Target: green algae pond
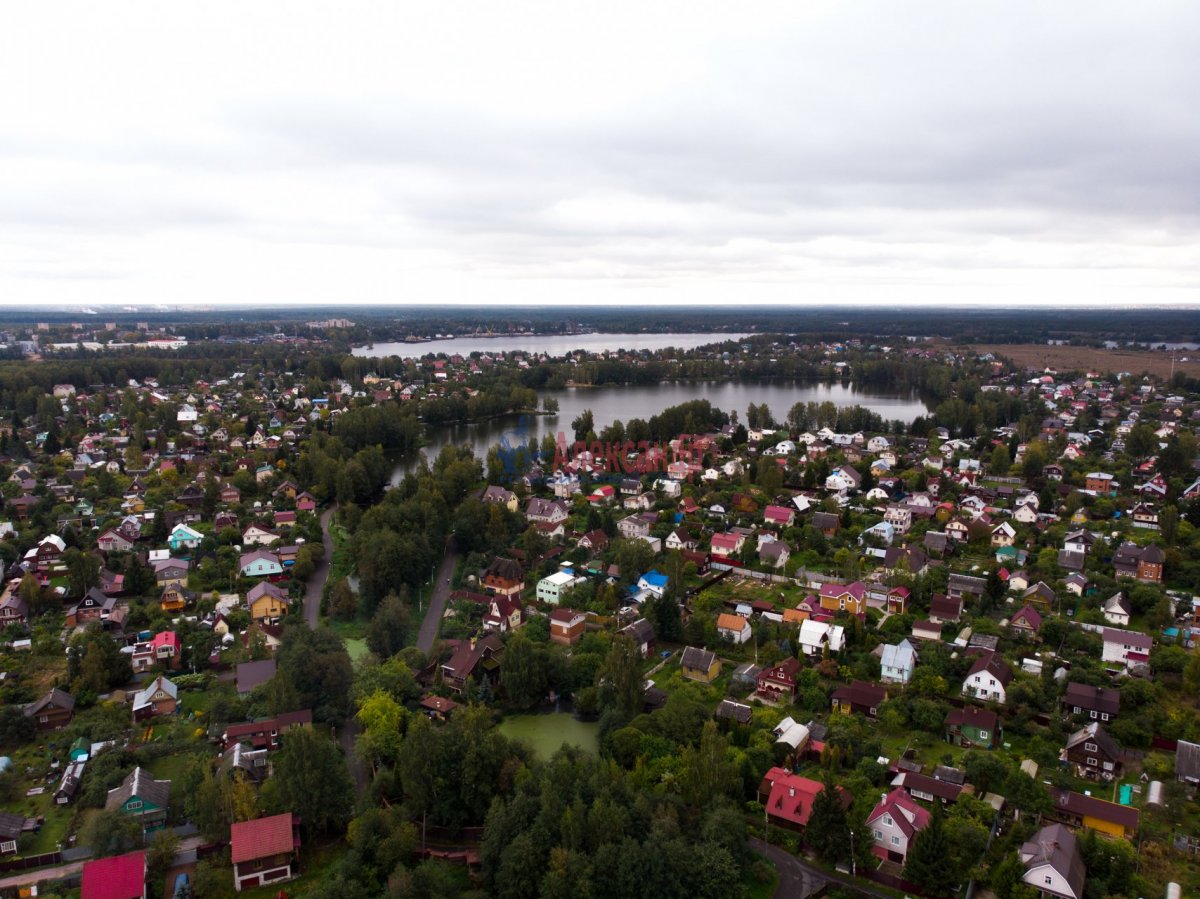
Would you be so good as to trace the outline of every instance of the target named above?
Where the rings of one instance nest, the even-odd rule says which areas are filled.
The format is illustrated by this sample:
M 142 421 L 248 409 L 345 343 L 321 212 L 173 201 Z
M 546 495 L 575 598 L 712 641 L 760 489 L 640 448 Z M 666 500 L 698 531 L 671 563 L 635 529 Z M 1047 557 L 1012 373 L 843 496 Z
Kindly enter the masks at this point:
M 593 752 L 598 750 L 598 723 L 578 720 L 568 711 L 538 714 L 523 714 L 506 716 L 499 725 L 500 732 L 510 739 L 519 740 L 531 746 L 540 759 L 548 759 L 565 743 Z

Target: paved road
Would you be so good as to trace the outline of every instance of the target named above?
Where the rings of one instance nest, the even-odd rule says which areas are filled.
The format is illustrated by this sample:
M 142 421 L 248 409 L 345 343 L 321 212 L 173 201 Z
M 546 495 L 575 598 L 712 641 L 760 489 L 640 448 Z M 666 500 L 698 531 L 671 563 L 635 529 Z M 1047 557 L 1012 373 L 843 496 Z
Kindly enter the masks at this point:
M 318 626 L 319 613 L 323 588 L 329 576 L 331 562 L 334 550 L 332 538 L 328 528 L 336 507 L 330 507 L 320 517 L 323 538 L 324 554 L 322 559 L 315 569 L 307 584 L 303 604 L 303 612 L 308 625 L 314 629 Z
M 882 892 L 865 880 L 825 872 L 808 864 L 803 860 L 780 848 L 756 838 L 751 838 L 749 842 L 754 850 L 767 857 L 779 873 L 781 879 L 772 899 L 806 899 L 828 882 L 833 882 L 853 889 L 864 895 L 888 899 L 894 894 Z
M 447 539 L 444 558 L 435 575 L 433 591 L 419 631 L 416 647 L 426 654 L 431 650 L 436 639 L 442 617 L 445 611 L 447 601 L 452 591 L 450 583 L 459 557 L 453 536 Z

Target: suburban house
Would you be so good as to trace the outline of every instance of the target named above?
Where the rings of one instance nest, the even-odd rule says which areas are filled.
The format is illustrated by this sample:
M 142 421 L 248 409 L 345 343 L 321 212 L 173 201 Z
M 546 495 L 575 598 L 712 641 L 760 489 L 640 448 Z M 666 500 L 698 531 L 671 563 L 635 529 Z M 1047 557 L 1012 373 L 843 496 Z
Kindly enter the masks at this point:
M 916 833 L 928 825 L 931 817 L 930 812 L 917 804 L 907 792 L 898 787 L 884 795 L 868 816 L 867 825 L 871 828 L 874 845 L 871 850 L 879 858 L 900 863 L 905 861 L 908 848 Z
M 1112 628 L 1102 628 L 1103 645 L 1101 661 L 1120 663 L 1129 668 L 1142 664 L 1147 664 L 1153 644 L 1152 638 L 1139 632 Z
M 173 713 L 177 705 L 177 686 L 163 675 L 159 675 L 144 688 L 135 693 L 131 701 L 133 720 L 137 722 L 150 718 Z
M 801 662 L 795 658 L 788 658 L 777 665 L 761 670 L 755 678 L 755 686 L 757 695 L 761 698 L 772 701 L 781 702 L 790 702 L 795 696 L 797 675 L 801 669 Z
M 753 711 L 751 706 L 728 699 L 724 699 L 719 702 L 714 714 L 718 720 L 732 722 L 736 725 L 749 725 L 752 719 Z
M 81 899 L 147 899 L 146 878 L 147 874 L 145 849 L 121 855 L 89 860 L 84 863 L 82 873 Z
M 516 494 L 500 486 L 488 486 L 483 492 L 481 496 L 482 503 L 495 504 L 505 507 L 508 511 L 516 512 L 518 508 L 518 499 Z
M 204 538 L 203 534 L 183 522 L 175 525 L 168 537 L 167 541 L 173 553 L 186 551 L 196 548 Z
M 865 585 L 857 581 L 847 585 L 832 583 L 825 583 L 820 586 L 820 605 L 822 609 L 833 612 L 846 611 L 858 617 L 865 615 L 866 607 Z
M 827 537 L 833 537 L 838 531 L 840 527 L 840 519 L 838 515 L 830 512 L 815 512 L 812 517 L 811 523 L 813 528 Z
M 230 837 L 231 859 L 234 869 L 234 885 L 236 891 L 290 880 L 294 875 L 294 868 L 300 846 L 299 820 L 290 812 L 232 824 Z
M 1039 891 L 1042 896 L 1060 897 L 1060 899 L 1082 899 L 1086 871 L 1076 836 L 1070 829 L 1062 824 L 1052 824 L 1043 827 L 1034 834 L 1032 838 L 1020 847 L 1019 857 L 1026 870 L 1021 878 L 1024 883 Z
M 273 531 L 267 528 L 257 524 L 250 524 L 242 533 L 241 541 L 243 546 L 269 546 L 280 539 L 279 535 Z
M 885 683 L 907 684 L 911 679 L 916 663 L 916 652 L 909 640 L 904 639 L 897 645 L 883 645 L 881 659 L 881 680 Z
M 177 613 L 186 608 L 192 598 L 192 594 L 182 587 L 172 584 L 163 589 L 159 599 L 160 610 L 169 614 Z
M 529 521 L 548 523 L 556 523 L 564 521 L 569 517 L 568 506 L 560 500 L 553 500 L 531 497 L 527 505 L 526 516 Z
M 983 652 L 969 668 L 963 683 L 961 693 L 967 697 L 1004 704 L 1006 699 L 1006 689 L 1013 676 L 1012 670 L 1002 657 L 994 652 Z
M 620 633 L 629 637 L 633 640 L 643 658 L 648 658 L 652 651 L 655 637 L 655 632 L 652 624 L 646 618 L 641 618 L 621 629 Z
M 929 620 L 939 625 L 949 622 L 957 623 L 961 618 L 963 610 L 963 601 L 961 596 L 953 597 L 942 594 L 934 594 L 931 598 Z
M 794 774 L 784 768 L 774 767 L 767 772 L 758 789 L 759 800 L 765 807 L 767 816 L 776 825 L 792 830 L 802 830 L 809 820 L 815 798 L 825 788 L 820 782 Z M 847 807 L 851 797 L 838 787 L 839 797 Z
M 25 816 L 9 812 L 0 812 L 0 857 L 17 854 L 20 836 L 24 830 L 26 820 Z
M 503 645 L 498 635 L 490 634 L 480 639 L 473 637 L 468 640 L 458 640 L 450 659 L 441 665 L 441 674 L 443 683 L 455 692 L 464 693 L 472 678 L 485 679 L 493 682 L 499 679 L 500 655 L 503 651 Z
M 790 556 L 790 548 L 787 543 L 781 540 L 771 540 L 762 544 L 759 549 L 758 554 L 761 562 L 768 567 L 775 569 L 783 568 L 787 563 Z
M 1013 615 L 1009 622 L 1009 627 L 1014 630 L 1028 634 L 1035 635 L 1040 631 L 1042 620 L 1041 614 L 1031 605 L 1027 604 L 1023 608 Z
M 1099 722 L 1091 722 L 1068 738 L 1062 754 L 1062 759 L 1074 765 L 1078 774 L 1085 777 L 1101 777 L 1107 781 L 1120 774 L 1122 767 L 1122 754 L 1120 748 Z
M 33 719 L 37 731 L 57 730 L 69 724 L 72 720 L 75 703 L 74 696 L 58 688 L 53 688 L 38 700 L 25 706 L 24 713 Z
M 147 772 L 139 766 L 127 775 L 122 784 L 108 792 L 105 805 L 106 810 L 117 810 L 139 821 L 145 833 L 164 827 L 167 819 L 171 787 L 170 780 L 156 780 Z
M 885 601 L 886 605 L 886 611 L 890 614 L 905 614 L 908 610 L 908 605 L 910 597 L 910 592 L 908 588 L 903 586 L 898 586 L 888 590 Z
M 491 597 L 488 609 L 483 618 L 483 626 L 486 631 L 493 631 L 504 633 L 515 630 L 520 628 L 524 622 L 521 604 L 516 596 L 498 594 Z
M 993 749 L 1000 744 L 1002 737 L 1000 721 L 995 712 L 974 706 L 967 706 L 957 709 L 952 709 L 945 720 L 946 742 L 966 748 L 974 748 Z
M 550 623 L 550 638 L 552 642 L 562 645 L 569 646 L 573 645 L 581 639 L 585 630 L 586 618 L 585 613 L 566 608 L 559 608 L 552 611 L 549 617 Z
M 689 646 L 684 649 L 681 659 L 681 674 L 684 678 L 704 683 L 711 683 L 719 675 L 721 668 L 721 663 L 716 653 L 699 648 Z
M 281 714 L 277 717 L 227 726 L 221 736 L 223 747 L 226 751 L 238 744 L 245 744 L 255 749 L 264 748 L 270 750 L 278 748 L 280 736 L 293 726 L 311 726 L 312 720 L 311 709 Z
M 1113 556 L 1114 569 L 1117 577 L 1127 577 L 1150 583 L 1162 582 L 1163 574 L 1164 553 L 1160 547 L 1153 545 L 1142 547 L 1127 542 L 1120 545 Z
M 181 559 L 167 558 L 153 562 L 157 588 L 164 588 L 171 585 L 186 587 L 189 567 L 189 561 Z
M 728 613 L 723 613 L 718 616 L 716 624 L 718 635 L 722 638 L 730 640 L 736 644 L 746 643 L 752 636 L 752 629 L 748 619 L 740 615 Z
M 104 621 L 110 616 L 116 604 L 116 599 L 105 594 L 97 587 L 93 587 L 71 608 L 66 612 L 66 622 L 68 627 L 82 626 L 93 621 Z
M 800 642 L 802 651 L 809 656 L 821 655 L 827 650 L 832 653 L 840 651 L 844 645 L 845 639 L 844 628 L 839 625 L 831 625 L 825 622 L 820 622 L 809 619 L 802 622 L 800 629 Z
M 1120 627 L 1126 627 L 1130 624 L 1131 607 L 1123 592 L 1118 592 L 1104 601 L 1102 609 L 1105 620 L 1110 624 Z
M 283 567 L 277 555 L 271 551 L 257 550 L 243 555 L 239 558 L 239 570 L 243 577 L 269 577 L 283 574 Z
M 486 591 L 491 594 L 510 595 L 518 595 L 525 589 L 525 575 L 521 566 L 516 560 L 509 558 L 496 558 L 490 564 L 484 573 L 483 584 Z
M 246 596 L 247 607 L 252 621 L 257 622 L 276 622 L 287 613 L 290 599 L 286 590 L 268 581 L 260 581 L 249 590 Z
M 745 538 L 741 533 L 714 533 L 711 539 L 711 554 L 715 557 L 727 557 L 740 553 L 743 547 Z
M 103 553 L 118 553 L 131 551 L 135 542 L 116 528 L 108 528 L 100 534 L 97 540 L 97 548 Z
M 962 574 L 951 574 L 948 580 L 947 593 L 951 598 L 966 599 L 972 597 L 977 598 L 983 596 L 986 590 L 986 578 Z
M 1051 804 L 1046 817 L 1074 828 L 1086 827 L 1108 836 L 1129 839 L 1133 839 L 1138 829 L 1140 814 L 1137 808 L 1067 790 L 1050 787 Z
M 153 667 L 160 666 L 176 670 L 182 664 L 180 640 L 174 631 L 165 631 L 154 635 L 151 640 L 137 643 L 132 647 L 131 665 L 135 674 L 144 672 Z
M 652 595 L 656 597 L 662 597 L 668 586 L 669 582 L 668 576 L 652 569 L 641 576 L 636 583 L 637 590 L 644 595 Z
M 1116 718 L 1120 708 L 1120 694 L 1118 690 L 1076 683 L 1069 683 L 1061 701 L 1064 708 L 1069 715 L 1083 716 L 1095 720 L 1107 722 Z
M 768 505 L 764 511 L 764 520 L 766 524 L 784 527 L 789 527 L 793 524 L 795 516 L 795 510 L 786 506 Z
M 838 688 L 832 695 L 832 710 L 844 714 L 858 713 L 873 719 L 877 716 L 878 708 L 887 697 L 886 690 L 882 686 L 865 681 L 855 680 L 849 685 Z
M 569 568 L 564 568 L 552 573 L 539 581 L 536 588 L 536 597 L 539 602 L 557 605 L 565 594 L 577 585 L 585 582 L 586 579 L 580 576 L 576 576 L 573 570 Z

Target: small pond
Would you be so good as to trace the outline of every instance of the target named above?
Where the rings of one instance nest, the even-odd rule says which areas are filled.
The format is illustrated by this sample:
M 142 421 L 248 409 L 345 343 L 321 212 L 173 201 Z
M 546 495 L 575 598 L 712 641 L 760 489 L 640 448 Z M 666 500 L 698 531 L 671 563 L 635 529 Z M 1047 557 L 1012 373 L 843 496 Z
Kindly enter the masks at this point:
M 553 713 L 511 715 L 504 718 L 499 726 L 500 732 L 509 738 L 519 740 L 531 746 L 540 759 L 549 759 L 564 742 L 591 752 L 598 751 L 598 723 L 581 721 L 568 712 Z

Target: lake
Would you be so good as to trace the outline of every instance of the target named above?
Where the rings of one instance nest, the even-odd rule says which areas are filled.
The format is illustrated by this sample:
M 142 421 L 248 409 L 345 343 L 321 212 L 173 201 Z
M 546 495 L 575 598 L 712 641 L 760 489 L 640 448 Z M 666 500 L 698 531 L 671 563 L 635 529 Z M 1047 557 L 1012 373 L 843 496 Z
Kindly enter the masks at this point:
M 561 357 L 578 350 L 599 353 L 621 350 L 657 350 L 671 347 L 685 350 L 729 340 L 738 340 L 749 335 L 743 333 L 658 333 L 635 334 L 623 333 L 598 333 L 565 335 L 526 335 L 494 337 L 458 337 L 418 343 L 397 342 L 379 343 L 369 347 L 357 347 L 352 350 L 353 355 L 363 357 L 397 356 L 404 358 L 418 358 L 430 354 L 439 354 L 468 356 L 473 352 L 488 354 L 519 351 Z
M 509 738 L 521 741 L 531 746 L 539 758 L 545 760 L 550 758 L 564 742 L 594 753 L 598 751 L 598 722 L 586 722 L 578 720 L 571 713 L 563 712 L 541 714 L 527 714 L 506 716 L 499 725 L 500 732 Z
M 558 415 L 509 415 L 478 422 L 444 426 L 428 431 L 428 444 L 421 450 L 433 460 L 446 444 L 470 444 L 477 458 L 484 459 L 492 446 L 506 442 L 511 445 L 528 443 L 529 438 L 564 432 L 572 443 L 571 423 L 583 410 L 591 408 L 597 433 L 617 419 L 626 422 L 633 418 L 648 420 L 666 408 L 694 399 L 706 399 L 727 413 L 737 411 L 740 422 L 745 423 L 748 404 L 767 404 L 777 420 L 784 419 L 795 402 L 832 402 L 839 406 L 861 405 L 889 420 L 909 422 L 929 409 L 914 395 L 861 391 L 837 382 L 832 384 L 805 382 L 670 382 L 654 385 L 599 387 L 576 387 L 540 392 L 539 397 L 552 396 L 560 402 Z M 415 457 L 402 460 L 393 472 L 392 484 L 397 484 L 416 464 Z

